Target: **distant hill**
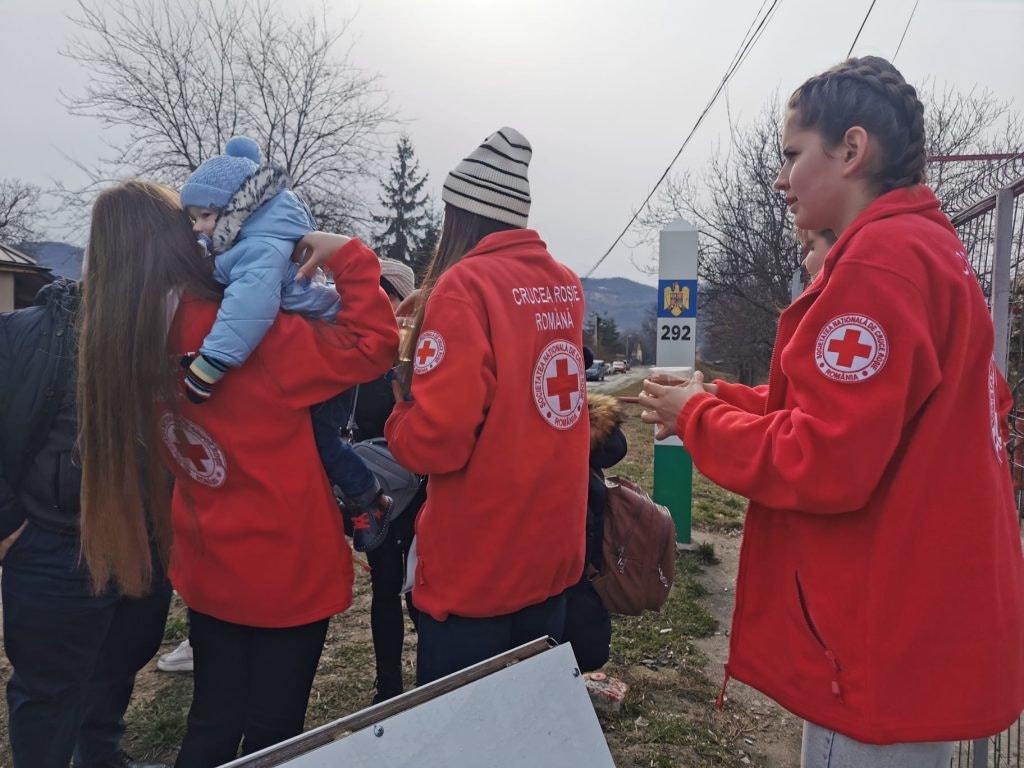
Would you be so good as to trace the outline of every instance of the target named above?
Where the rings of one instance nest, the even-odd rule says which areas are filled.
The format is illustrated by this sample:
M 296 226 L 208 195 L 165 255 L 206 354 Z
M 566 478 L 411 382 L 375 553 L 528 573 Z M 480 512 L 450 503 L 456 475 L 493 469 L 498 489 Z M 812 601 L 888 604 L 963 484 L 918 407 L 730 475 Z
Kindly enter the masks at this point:
M 23 243 L 20 247 L 26 253 L 36 258 L 40 266 L 48 267 L 56 275 L 66 277 L 77 281 L 81 279 L 82 263 L 84 252 L 82 248 L 59 242 L 44 241 Z
M 656 303 L 657 291 L 655 287 L 639 283 L 628 278 L 583 278 L 582 282 L 586 299 L 586 315 L 588 322 L 592 313 L 606 314 L 614 319 L 619 330 L 639 330 L 644 319 Z
M 588 321 L 592 313 L 606 314 L 614 319 L 620 330 L 638 330 L 651 307 L 655 304 L 657 291 L 653 286 L 645 285 L 626 278 L 586 278 L 582 280 L 586 301 L 586 313 Z M 23 251 L 37 259 L 40 265 L 50 268 L 54 274 L 76 280 L 81 279 L 83 249 L 66 243 L 47 241 L 23 243 L 20 247 Z

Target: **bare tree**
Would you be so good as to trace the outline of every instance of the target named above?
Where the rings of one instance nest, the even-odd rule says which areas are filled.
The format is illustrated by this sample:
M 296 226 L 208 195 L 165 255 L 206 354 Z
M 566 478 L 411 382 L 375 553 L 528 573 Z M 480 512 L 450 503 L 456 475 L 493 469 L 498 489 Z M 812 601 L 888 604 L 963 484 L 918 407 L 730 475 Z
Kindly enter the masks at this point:
M 677 216 L 690 220 L 698 228 L 698 239 L 702 348 L 734 368 L 748 384 L 758 380 L 767 373 L 779 310 L 789 303 L 791 278 L 799 259 L 793 228 L 784 200 L 772 187 L 781 163 L 781 109 L 772 101 L 748 127 L 734 128 L 729 152 L 716 151 L 699 181 L 685 174 L 668 180 L 657 203 L 640 219 L 647 232 L 655 232 Z
M 655 203 L 640 219 L 640 237 L 651 241 L 658 230 L 676 217 L 686 218 L 698 227 L 702 347 L 731 366 L 748 384 L 767 375 L 778 313 L 789 303 L 791 278 L 801 259 L 791 219 L 782 196 L 772 188 L 781 164 L 783 109 L 777 97 L 748 126 L 732 127 L 729 150 L 716 152 L 700 177 L 684 174 L 668 178 Z M 987 153 L 1018 153 L 1024 150 L 1024 125 L 1019 114 L 987 91 L 960 92 L 928 86 L 922 98 L 925 103 L 929 156 Z M 1024 156 L 1012 161 L 932 163 L 929 181 L 948 213 L 956 212 L 1024 171 Z M 650 264 L 640 268 L 653 273 L 657 265 Z
M 261 142 L 265 157 L 286 169 L 322 226 L 345 231 L 369 219 L 358 188 L 376 175 L 384 150 L 384 134 L 395 119 L 377 75 L 365 72 L 351 61 L 351 49 L 341 47 L 348 34 L 348 23 L 332 31 L 324 13 L 295 20 L 271 0 L 260 0 L 254 5 L 235 0 L 117 0 L 102 3 L 79 0 L 78 33 L 64 52 L 93 75 L 84 90 L 64 97 L 72 114 L 92 117 L 111 130 L 110 155 L 88 170 L 93 183 L 83 189 L 62 191 L 86 198 L 107 180 L 131 174 L 178 185 L 206 159 L 220 153 L 228 138 L 243 133 Z
M 965 93 L 930 82 L 923 91 L 929 157 L 935 158 L 966 155 L 1017 154 L 1017 158 L 1006 160 L 972 160 L 929 163 L 928 183 L 935 191 L 947 213 L 952 214 L 969 206 L 979 199 L 1007 184 L 1024 173 L 1024 121 L 1009 100 L 1001 100 L 988 90 L 975 88 Z
M 35 228 L 35 221 L 39 213 L 40 190 L 37 186 L 12 178 L 0 179 L 0 242 L 15 244 L 34 239 L 38 234 Z

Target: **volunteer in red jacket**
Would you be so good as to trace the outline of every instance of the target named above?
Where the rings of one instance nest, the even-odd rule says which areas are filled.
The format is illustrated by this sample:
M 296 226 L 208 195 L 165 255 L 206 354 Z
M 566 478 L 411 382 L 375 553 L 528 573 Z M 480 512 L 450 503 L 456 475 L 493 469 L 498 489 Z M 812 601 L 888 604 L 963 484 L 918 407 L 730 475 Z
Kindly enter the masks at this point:
M 398 404 L 386 426 L 386 436 L 397 461 L 414 472 L 429 475 L 428 498 L 416 522 L 418 558 L 412 600 L 422 613 L 418 629 L 417 678 L 421 685 L 543 635 L 560 638 L 564 620 L 564 592 L 583 572 L 589 438 L 582 336 L 584 297 L 579 277 L 552 257 L 536 231 L 526 228 L 531 198 L 527 174 L 532 151 L 527 139 L 507 126 L 490 136 L 449 174 L 443 186 L 444 223 L 438 249 L 426 278 L 427 291 L 414 344 L 411 401 Z
M 658 437 L 681 435 L 700 471 L 717 483 L 749 498 L 726 673 L 762 691 L 805 720 L 803 766 L 947 766 L 953 740 L 990 736 L 1013 723 L 1024 706 L 1024 564 L 1005 448 L 1010 393 L 993 360 L 993 328 L 984 297 L 955 231 L 925 181 L 925 141 L 922 103 L 897 70 L 882 58 L 851 59 L 804 83 L 790 98 L 783 136 L 784 163 L 776 183 L 802 229 L 832 229 L 838 236 L 818 279 L 781 315 L 767 391 L 722 384 L 703 385 L 699 373 L 687 387 L 667 387 L 645 382 L 645 421 L 665 424 Z
M 112 579 L 127 595 L 142 592 L 152 569 L 146 533 L 152 527 L 166 552 L 173 527 L 170 579 L 190 608 L 195 688 L 184 741 L 176 763 L 179 768 L 205 768 L 233 760 L 240 745 L 246 754 L 301 733 L 310 689 L 331 616 L 350 606 L 354 569 L 342 522 L 313 440 L 308 408 L 391 367 L 399 339 L 390 303 L 379 286 L 380 268 L 376 255 L 357 240 L 316 232 L 303 239 L 325 255 L 342 302 L 334 323 L 311 321 L 295 314 L 280 314 L 247 363 L 223 377 L 218 397 L 200 407 L 181 397 L 181 356 L 198 349 L 217 316 L 220 292 L 175 193 L 152 183 L 129 182 L 103 192 L 95 204 L 86 265 L 80 376 L 83 479 L 83 547 L 96 584 Z M 172 501 L 157 451 L 159 447 L 176 479 Z

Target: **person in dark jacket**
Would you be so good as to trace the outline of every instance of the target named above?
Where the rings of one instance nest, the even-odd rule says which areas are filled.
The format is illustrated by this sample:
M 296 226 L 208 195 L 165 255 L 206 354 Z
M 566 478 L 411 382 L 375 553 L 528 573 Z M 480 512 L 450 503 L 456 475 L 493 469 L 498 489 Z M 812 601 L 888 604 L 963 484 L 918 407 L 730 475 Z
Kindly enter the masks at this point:
M 75 768 L 139 768 L 157 765 L 133 761 L 121 747 L 125 714 L 137 672 L 153 656 L 161 642 L 171 591 L 163 574 L 155 574 L 151 591 L 140 599 L 122 598 L 111 588 L 96 594 L 80 557 L 79 520 L 80 471 L 75 450 L 78 428 L 76 409 L 76 346 L 75 317 L 80 299 L 77 284 L 61 279 L 39 292 L 35 306 L 0 315 L 0 505 L 0 554 L 3 570 L 2 588 L 4 648 L 14 669 L 6 688 L 11 752 L 15 768 L 66 768 L 73 759 Z
M 620 426 L 624 416 L 618 401 L 613 397 L 591 391 L 588 395 L 590 434 L 589 478 L 586 529 L 586 562 L 584 574 L 578 583 L 566 591 L 566 619 L 562 641 L 571 644 L 580 668 L 583 672 L 593 671 L 603 666 L 608 660 L 611 637 L 611 621 L 609 613 L 591 583 L 591 574 L 600 570 L 602 565 L 602 546 L 607 495 L 603 472 L 623 459 L 628 449 L 626 438 Z M 593 352 L 584 346 L 584 361 L 588 369 L 593 363 Z

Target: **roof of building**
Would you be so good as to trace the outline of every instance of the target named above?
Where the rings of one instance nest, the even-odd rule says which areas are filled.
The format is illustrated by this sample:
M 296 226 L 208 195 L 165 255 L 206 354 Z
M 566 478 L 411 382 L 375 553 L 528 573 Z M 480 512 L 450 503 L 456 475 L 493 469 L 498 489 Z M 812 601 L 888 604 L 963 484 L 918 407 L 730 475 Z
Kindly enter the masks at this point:
M 48 269 L 39 265 L 36 259 L 9 245 L 4 243 L 0 243 L 0 270 L 9 271 L 48 271 Z

